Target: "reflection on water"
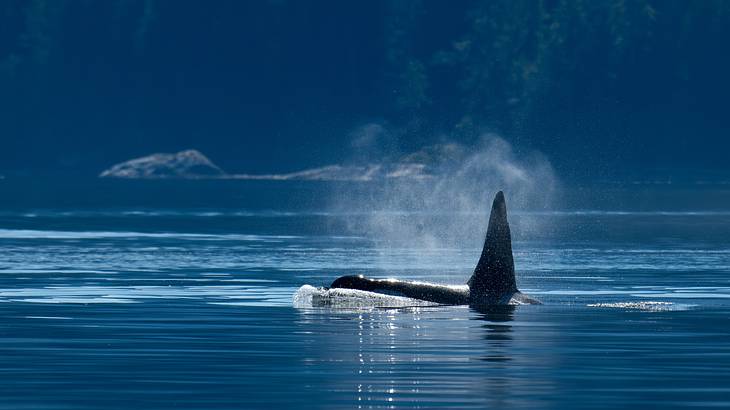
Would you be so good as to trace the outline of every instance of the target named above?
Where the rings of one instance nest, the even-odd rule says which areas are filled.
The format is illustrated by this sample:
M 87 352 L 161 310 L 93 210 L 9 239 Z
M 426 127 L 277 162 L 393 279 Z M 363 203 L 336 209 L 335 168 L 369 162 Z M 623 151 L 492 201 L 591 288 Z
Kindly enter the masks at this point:
M 485 331 L 484 337 L 487 342 L 487 354 L 481 358 L 484 361 L 497 362 L 512 360 L 509 355 L 512 338 L 512 327 L 510 323 L 514 317 L 515 306 L 492 306 L 478 309 L 479 314 L 478 318 L 487 322 L 482 326 Z
M 539 370 L 555 365 L 557 361 L 540 355 L 533 357 L 529 350 L 539 351 L 556 344 L 559 336 L 531 321 L 519 323 L 516 310 L 525 309 L 524 316 L 530 315 L 532 307 L 512 307 L 478 312 L 466 307 L 440 307 L 397 309 L 378 309 L 356 312 L 334 312 L 330 309 L 300 309 L 299 327 L 319 331 L 329 329 L 306 353 L 303 361 L 316 373 L 325 368 L 336 373 L 329 378 L 325 390 L 350 397 L 361 407 L 388 407 L 392 405 L 418 408 L 439 405 L 479 408 L 506 405 L 530 408 L 547 402 L 543 394 L 554 393 L 555 384 L 539 375 Z M 536 346 L 530 339 L 538 328 L 542 336 Z M 516 319 L 519 324 L 516 330 L 513 325 Z

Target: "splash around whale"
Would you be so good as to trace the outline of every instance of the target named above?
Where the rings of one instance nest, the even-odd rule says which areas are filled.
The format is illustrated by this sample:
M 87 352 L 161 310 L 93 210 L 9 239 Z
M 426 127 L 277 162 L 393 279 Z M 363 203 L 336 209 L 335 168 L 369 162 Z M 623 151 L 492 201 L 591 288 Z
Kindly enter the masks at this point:
M 376 306 L 393 307 L 414 305 L 468 305 L 477 309 L 499 306 L 530 304 L 540 304 L 540 302 L 520 292 L 517 288 L 511 242 L 511 234 L 507 216 L 506 204 L 503 192 L 499 191 L 494 198 L 482 254 L 467 285 L 446 285 L 391 279 L 375 279 L 357 275 L 343 276 L 337 279 L 327 288 L 314 288 L 310 286 L 303 286 L 295 295 L 295 304 L 327 305 L 353 307 Z M 335 303 L 349 298 L 350 302 Z M 353 304 L 352 300 L 360 301 Z

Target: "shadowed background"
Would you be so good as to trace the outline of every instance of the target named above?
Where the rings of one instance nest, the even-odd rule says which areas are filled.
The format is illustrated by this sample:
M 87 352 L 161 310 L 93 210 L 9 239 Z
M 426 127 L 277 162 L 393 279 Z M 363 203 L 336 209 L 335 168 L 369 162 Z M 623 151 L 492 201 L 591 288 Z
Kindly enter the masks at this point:
M 407 152 L 444 140 L 475 144 L 485 132 L 495 132 L 512 144 L 517 152 L 543 152 L 562 177 L 578 180 L 672 179 L 676 177 L 726 179 L 725 156 L 728 132 L 726 96 L 730 93 L 730 54 L 726 53 L 730 30 L 730 1 L 635 0 L 487 1 L 277 1 L 67 0 L 7 0 L 0 3 L 0 174 L 94 176 L 113 163 L 153 152 L 198 148 L 228 172 L 284 172 L 351 159 L 356 130 L 373 123 L 388 131 L 392 151 Z

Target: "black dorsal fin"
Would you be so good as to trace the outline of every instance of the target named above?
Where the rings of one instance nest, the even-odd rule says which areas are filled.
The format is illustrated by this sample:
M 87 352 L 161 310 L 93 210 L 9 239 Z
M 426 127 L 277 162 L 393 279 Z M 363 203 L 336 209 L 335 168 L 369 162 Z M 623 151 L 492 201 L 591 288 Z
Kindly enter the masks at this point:
M 504 193 L 500 190 L 496 195 L 493 203 L 483 250 L 473 274 L 468 282 L 472 299 L 477 298 L 499 299 L 506 295 L 517 292 L 511 242 L 511 235 L 507 215 Z

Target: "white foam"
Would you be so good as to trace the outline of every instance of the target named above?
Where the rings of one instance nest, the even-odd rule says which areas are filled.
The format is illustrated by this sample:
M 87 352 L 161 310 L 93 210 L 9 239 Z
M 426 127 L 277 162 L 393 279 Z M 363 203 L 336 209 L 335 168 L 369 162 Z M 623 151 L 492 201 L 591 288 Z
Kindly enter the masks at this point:
M 353 289 L 343 289 L 339 288 L 331 289 L 318 288 L 308 285 L 304 285 L 295 292 L 292 299 L 294 307 L 300 308 L 321 307 L 346 308 L 350 309 L 355 308 L 396 307 L 436 306 L 438 304 L 421 300 L 398 296 L 389 295 Z
M 676 304 L 671 302 L 655 301 L 632 301 L 628 302 L 597 303 L 587 305 L 588 307 L 609 308 L 627 309 L 649 311 L 667 311 L 686 310 L 692 307 L 694 305 Z

